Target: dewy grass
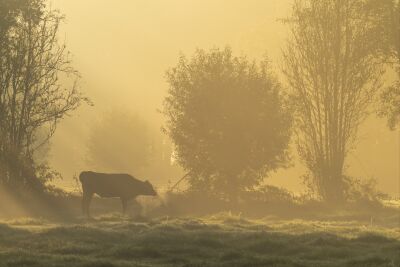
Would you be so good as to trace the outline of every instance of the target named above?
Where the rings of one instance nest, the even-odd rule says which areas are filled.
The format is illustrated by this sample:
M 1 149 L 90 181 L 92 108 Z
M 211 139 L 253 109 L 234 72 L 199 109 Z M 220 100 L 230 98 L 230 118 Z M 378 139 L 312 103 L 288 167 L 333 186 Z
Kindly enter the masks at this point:
M 21 229 L 21 223 L 4 223 L 0 225 L 0 266 L 60 266 L 283 266 L 384 266 L 391 267 L 400 265 L 400 229 L 366 225 L 361 222 L 330 222 L 297 220 L 275 221 L 266 219 L 252 220 L 226 213 L 197 218 L 162 218 L 139 222 L 113 215 L 99 217 L 92 221 L 70 224 L 56 224 L 42 221 L 42 231 L 30 230 L 30 221 L 26 219 L 27 225 Z

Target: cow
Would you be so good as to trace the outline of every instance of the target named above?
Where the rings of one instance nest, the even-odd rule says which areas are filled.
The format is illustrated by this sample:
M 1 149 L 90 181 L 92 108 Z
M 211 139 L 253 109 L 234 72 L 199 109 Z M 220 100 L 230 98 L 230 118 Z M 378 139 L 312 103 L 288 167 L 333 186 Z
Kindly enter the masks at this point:
M 84 171 L 79 175 L 79 179 L 82 185 L 83 196 L 82 201 L 82 212 L 90 218 L 89 208 L 91 200 L 94 194 L 101 196 L 99 197 L 110 198 L 117 197 L 121 199 L 122 205 L 122 211 L 124 215 L 126 212 L 128 201 L 135 198 L 140 195 L 152 196 L 156 196 L 157 194 L 151 183 L 147 181 L 141 181 L 128 174 L 116 174 L 98 173 L 90 171 Z

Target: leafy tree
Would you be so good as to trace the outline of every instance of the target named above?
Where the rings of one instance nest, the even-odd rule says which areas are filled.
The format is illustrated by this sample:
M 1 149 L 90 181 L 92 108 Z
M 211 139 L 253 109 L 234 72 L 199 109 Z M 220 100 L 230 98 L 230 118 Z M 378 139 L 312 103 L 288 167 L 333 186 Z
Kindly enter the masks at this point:
M 284 53 L 285 66 L 284 71 L 291 90 L 292 103 L 295 108 L 298 150 L 301 157 L 311 173 L 311 178 L 308 182 L 321 198 L 332 203 L 339 203 L 345 200 L 349 184 L 344 173 L 346 158 L 349 152 L 354 146 L 358 128 L 368 114 L 368 108 L 381 84 L 380 79 L 383 72 L 381 66 L 375 56 L 381 46 L 376 30 L 375 17 L 364 11 L 368 8 L 364 0 L 296 0 L 293 5 L 292 16 L 287 21 L 291 27 L 290 38 Z
M 122 110 L 113 110 L 104 114 L 101 119 L 91 128 L 90 135 L 87 147 L 87 156 L 88 164 L 95 169 L 107 172 L 124 172 L 148 179 L 161 181 L 173 178 L 181 173 L 171 163 L 171 159 L 172 149 L 171 145 L 159 129 L 158 131 L 137 115 L 132 114 L 128 111 Z
M 251 62 L 246 58 L 233 56 L 230 47 L 225 49 L 197 50 L 191 59 L 181 56 L 177 65 L 167 71 L 167 80 L 170 87 L 164 105 L 164 110 L 167 120 L 165 129 L 175 145 L 177 162 L 190 174 L 188 180 L 192 189 L 219 193 L 224 197 L 234 201 L 238 200 L 240 192 L 252 189 L 259 184 L 268 172 L 284 165 L 287 159 L 287 149 L 290 135 L 291 118 L 281 94 L 281 86 L 270 70 L 269 62 L 265 60 L 258 64 Z
M 47 8 L 44 0 L 24 0 L 10 1 L 2 0 L 0 4 L 0 156 L 0 179 L 1 183 L 17 185 L 37 184 L 35 164 L 33 157 L 34 153 L 42 144 L 46 143 L 53 134 L 59 121 L 65 116 L 78 107 L 84 99 L 77 88 L 78 73 L 71 67 L 69 55 L 65 45 L 61 44 L 57 38 L 59 25 L 63 18 L 57 11 Z
M 149 163 L 151 151 L 151 138 L 147 124 L 139 117 L 120 110 L 114 110 L 104 114 L 100 121 L 92 127 L 88 145 L 88 160 L 89 164 L 98 169 L 103 169 L 104 171 L 117 172 L 137 173 L 142 171 L 145 166 Z
M 379 115 L 382 116 L 387 117 L 388 121 L 388 125 L 390 129 L 394 130 L 398 125 L 400 121 L 400 81 L 398 80 L 397 80 L 390 86 L 385 89 L 381 96 L 381 104 L 379 112 Z
M 42 12 L 43 8 L 43 1 L 37 0 L 15 0 L 11 1 L 7 0 L 0 0 L 0 41 L 7 41 L 7 32 L 10 28 L 15 26 L 18 22 L 18 18 L 22 15 L 30 13 L 30 16 L 37 18 L 39 18 Z

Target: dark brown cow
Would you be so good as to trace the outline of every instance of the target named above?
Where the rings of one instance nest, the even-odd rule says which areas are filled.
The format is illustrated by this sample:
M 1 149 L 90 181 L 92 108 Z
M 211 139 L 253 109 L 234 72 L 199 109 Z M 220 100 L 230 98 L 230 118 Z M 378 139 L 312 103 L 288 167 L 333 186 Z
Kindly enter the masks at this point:
M 80 174 L 79 179 L 82 184 L 83 196 L 82 205 L 83 213 L 90 217 L 89 206 L 94 193 L 105 198 L 119 197 L 121 199 L 123 212 L 125 214 L 127 207 L 128 200 L 133 199 L 140 195 L 156 196 L 157 194 L 150 182 L 146 181 L 144 182 L 137 179 L 128 174 L 114 174 L 98 173 L 90 171 L 85 171 Z

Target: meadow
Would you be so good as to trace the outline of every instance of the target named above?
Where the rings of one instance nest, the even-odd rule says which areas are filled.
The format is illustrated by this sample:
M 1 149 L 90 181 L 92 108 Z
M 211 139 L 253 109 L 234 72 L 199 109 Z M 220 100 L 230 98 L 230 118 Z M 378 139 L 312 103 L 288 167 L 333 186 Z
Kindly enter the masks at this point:
M 0 222 L 0 266 L 14 267 L 65 266 L 105 267 L 118 266 L 274 266 L 295 266 L 314 266 L 389 267 L 400 266 L 400 234 L 398 213 L 384 220 L 362 220 L 333 218 L 313 220 L 295 219 L 282 219 L 272 216 L 259 219 L 248 219 L 240 215 L 227 212 L 207 216 L 191 217 L 186 216 L 174 217 L 164 216 L 153 218 L 123 216 L 118 213 L 97 214 L 92 220 L 77 218 L 69 222 L 59 222 L 33 218 L 5 219 Z

